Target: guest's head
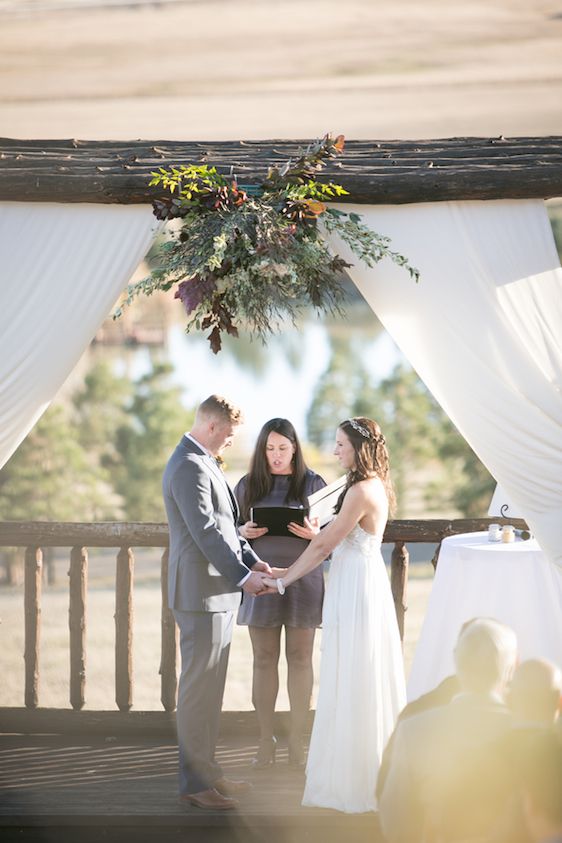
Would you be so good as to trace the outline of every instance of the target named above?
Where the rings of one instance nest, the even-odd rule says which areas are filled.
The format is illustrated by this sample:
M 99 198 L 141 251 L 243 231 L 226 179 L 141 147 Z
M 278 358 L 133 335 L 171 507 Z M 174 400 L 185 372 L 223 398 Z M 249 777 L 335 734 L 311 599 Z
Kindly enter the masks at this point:
M 306 505 L 304 490 L 307 467 L 305 463 L 300 443 L 293 424 L 286 418 L 273 418 L 264 424 L 259 434 L 251 459 L 246 485 L 243 506 L 243 515 L 249 518 L 249 508 L 257 502 L 268 495 L 273 485 L 273 476 L 278 475 L 289 476 L 286 500 L 296 500 Z
M 530 659 L 520 663 L 515 670 L 511 683 L 508 695 L 508 703 L 516 722 L 543 725 L 552 725 L 558 716 L 562 691 L 562 673 L 556 665 L 546 660 L 538 659 Z
M 366 417 L 356 417 L 343 420 L 338 427 L 336 434 L 336 442 L 334 452 L 343 468 L 348 474 L 347 488 L 356 483 L 374 476 L 378 477 L 383 483 L 388 497 L 390 511 L 394 509 L 395 499 L 390 474 L 389 457 L 385 438 L 378 423 Z
M 519 774 L 524 818 L 528 833 L 534 843 L 542 843 L 542 841 L 558 841 L 562 839 L 562 745 L 552 730 L 539 729 L 533 741 L 526 741 L 525 749 L 520 758 Z
M 200 404 L 197 410 L 194 424 L 191 431 L 194 437 L 216 457 L 227 447 L 231 445 L 236 429 L 244 422 L 241 410 L 225 398 L 217 395 L 211 395 Z
M 517 660 L 517 642 L 515 632 L 510 628 L 493 619 L 477 618 L 464 626 L 459 635 L 454 653 L 456 672 L 462 690 L 467 692 L 503 694 L 507 684 L 510 680 Z

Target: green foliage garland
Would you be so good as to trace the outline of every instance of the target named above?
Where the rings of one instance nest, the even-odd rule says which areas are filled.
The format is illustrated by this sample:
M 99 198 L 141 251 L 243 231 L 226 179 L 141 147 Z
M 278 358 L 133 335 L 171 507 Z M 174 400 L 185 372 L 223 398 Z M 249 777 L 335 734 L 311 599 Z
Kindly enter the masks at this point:
M 344 296 L 340 273 L 351 264 L 331 253 L 323 240 L 321 224 L 327 232 L 339 234 L 355 255 L 371 267 L 385 256 L 407 269 L 417 282 L 419 274 L 402 255 L 390 250 L 388 238 L 374 232 L 363 224 L 359 215 L 331 208 L 325 203 L 348 193 L 339 184 L 317 182 L 314 177 L 327 161 L 344 151 L 344 138 L 327 136 L 310 145 L 295 162 L 271 168 L 261 184 L 245 186 L 206 165 L 181 165 L 153 172 L 150 184 L 168 190 L 171 196 L 153 201 L 155 216 L 161 220 L 181 219 L 181 226 L 160 248 L 160 264 L 149 277 L 129 286 L 124 304 L 114 313 L 114 319 L 139 295 L 178 286 L 174 296 L 181 300 L 188 316 L 187 329 L 211 330 L 208 339 L 215 354 L 220 350 L 222 331 L 237 337 L 240 323 L 253 335 L 263 340 L 286 318 L 295 319 L 301 309 L 309 304 L 322 311 L 340 311 Z

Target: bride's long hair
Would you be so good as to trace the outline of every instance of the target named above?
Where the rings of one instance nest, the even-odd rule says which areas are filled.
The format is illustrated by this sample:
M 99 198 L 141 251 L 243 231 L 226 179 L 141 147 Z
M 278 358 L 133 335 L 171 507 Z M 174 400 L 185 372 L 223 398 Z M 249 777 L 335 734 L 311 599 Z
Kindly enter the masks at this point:
M 376 476 L 381 480 L 386 492 L 389 508 L 389 514 L 393 514 L 396 507 L 396 499 L 391 480 L 390 471 L 389 457 L 385 438 L 378 423 L 371 419 L 364 417 L 356 417 L 342 421 L 338 427 L 349 439 L 355 451 L 355 467 L 348 471 L 346 485 L 336 504 L 335 511 L 336 515 L 340 510 L 345 496 L 350 487 L 359 482 Z

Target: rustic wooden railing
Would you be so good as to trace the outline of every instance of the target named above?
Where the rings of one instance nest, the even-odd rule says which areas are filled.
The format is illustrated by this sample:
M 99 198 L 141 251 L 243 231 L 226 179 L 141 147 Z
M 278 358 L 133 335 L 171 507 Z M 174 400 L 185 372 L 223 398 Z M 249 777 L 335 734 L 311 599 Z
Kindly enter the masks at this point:
M 165 524 L 107 522 L 101 523 L 16 522 L 0 522 L 0 547 L 25 547 L 24 599 L 25 605 L 25 686 L 24 701 L 26 709 L 36 709 L 39 704 L 39 659 L 43 547 L 70 547 L 69 592 L 70 671 L 70 702 L 73 710 L 79 711 L 85 703 L 85 651 L 88 568 L 88 547 L 117 547 L 115 591 L 115 691 L 117 708 L 128 713 L 133 704 L 132 637 L 133 620 L 134 547 L 158 547 L 163 549 L 161 561 L 162 606 L 161 611 L 161 702 L 166 713 L 175 709 L 177 685 L 176 662 L 177 643 L 175 622 L 167 602 L 168 546 L 168 530 Z M 391 559 L 391 586 L 401 635 L 403 639 L 409 560 L 407 543 L 440 543 L 443 538 L 455 534 L 485 530 L 492 521 L 507 523 L 504 519 L 481 518 L 457 520 L 395 520 L 388 523 L 384 537 L 385 542 L 394 544 Z M 525 522 L 513 519 L 509 522 L 520 528 L 526 527 Z

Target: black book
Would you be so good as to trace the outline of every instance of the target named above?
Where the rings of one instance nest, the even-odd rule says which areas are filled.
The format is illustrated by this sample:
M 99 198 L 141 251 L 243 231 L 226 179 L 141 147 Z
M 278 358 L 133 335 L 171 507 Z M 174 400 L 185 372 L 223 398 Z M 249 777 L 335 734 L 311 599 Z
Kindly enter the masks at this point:
M 309 507 L 267 506 L 256 506 L 251 508 L 250 515 L 252 521 L 259 527 L 268 527 L 268 535 L 296 537 L 286 528 L 289 523 L 294 522 L 303 525 L 305 516 L 308 516 L 309 511 Z
M 308 499 L 309 507 L 271 506 L 256 506 L 251 508 L 250 514 L 251 520 L 260 527 L 268 527 L 268 535 L 279 536 L 295 536 L 286 528 L 289 523 L 294 522 L 303 525 L 305 517 L 318 518 L 321 527 L 328 523 L 334 516 L 334 508 L 339 497 L 345 486 L 346 476 L 344 475 L 329 485 L 310 495 Z

